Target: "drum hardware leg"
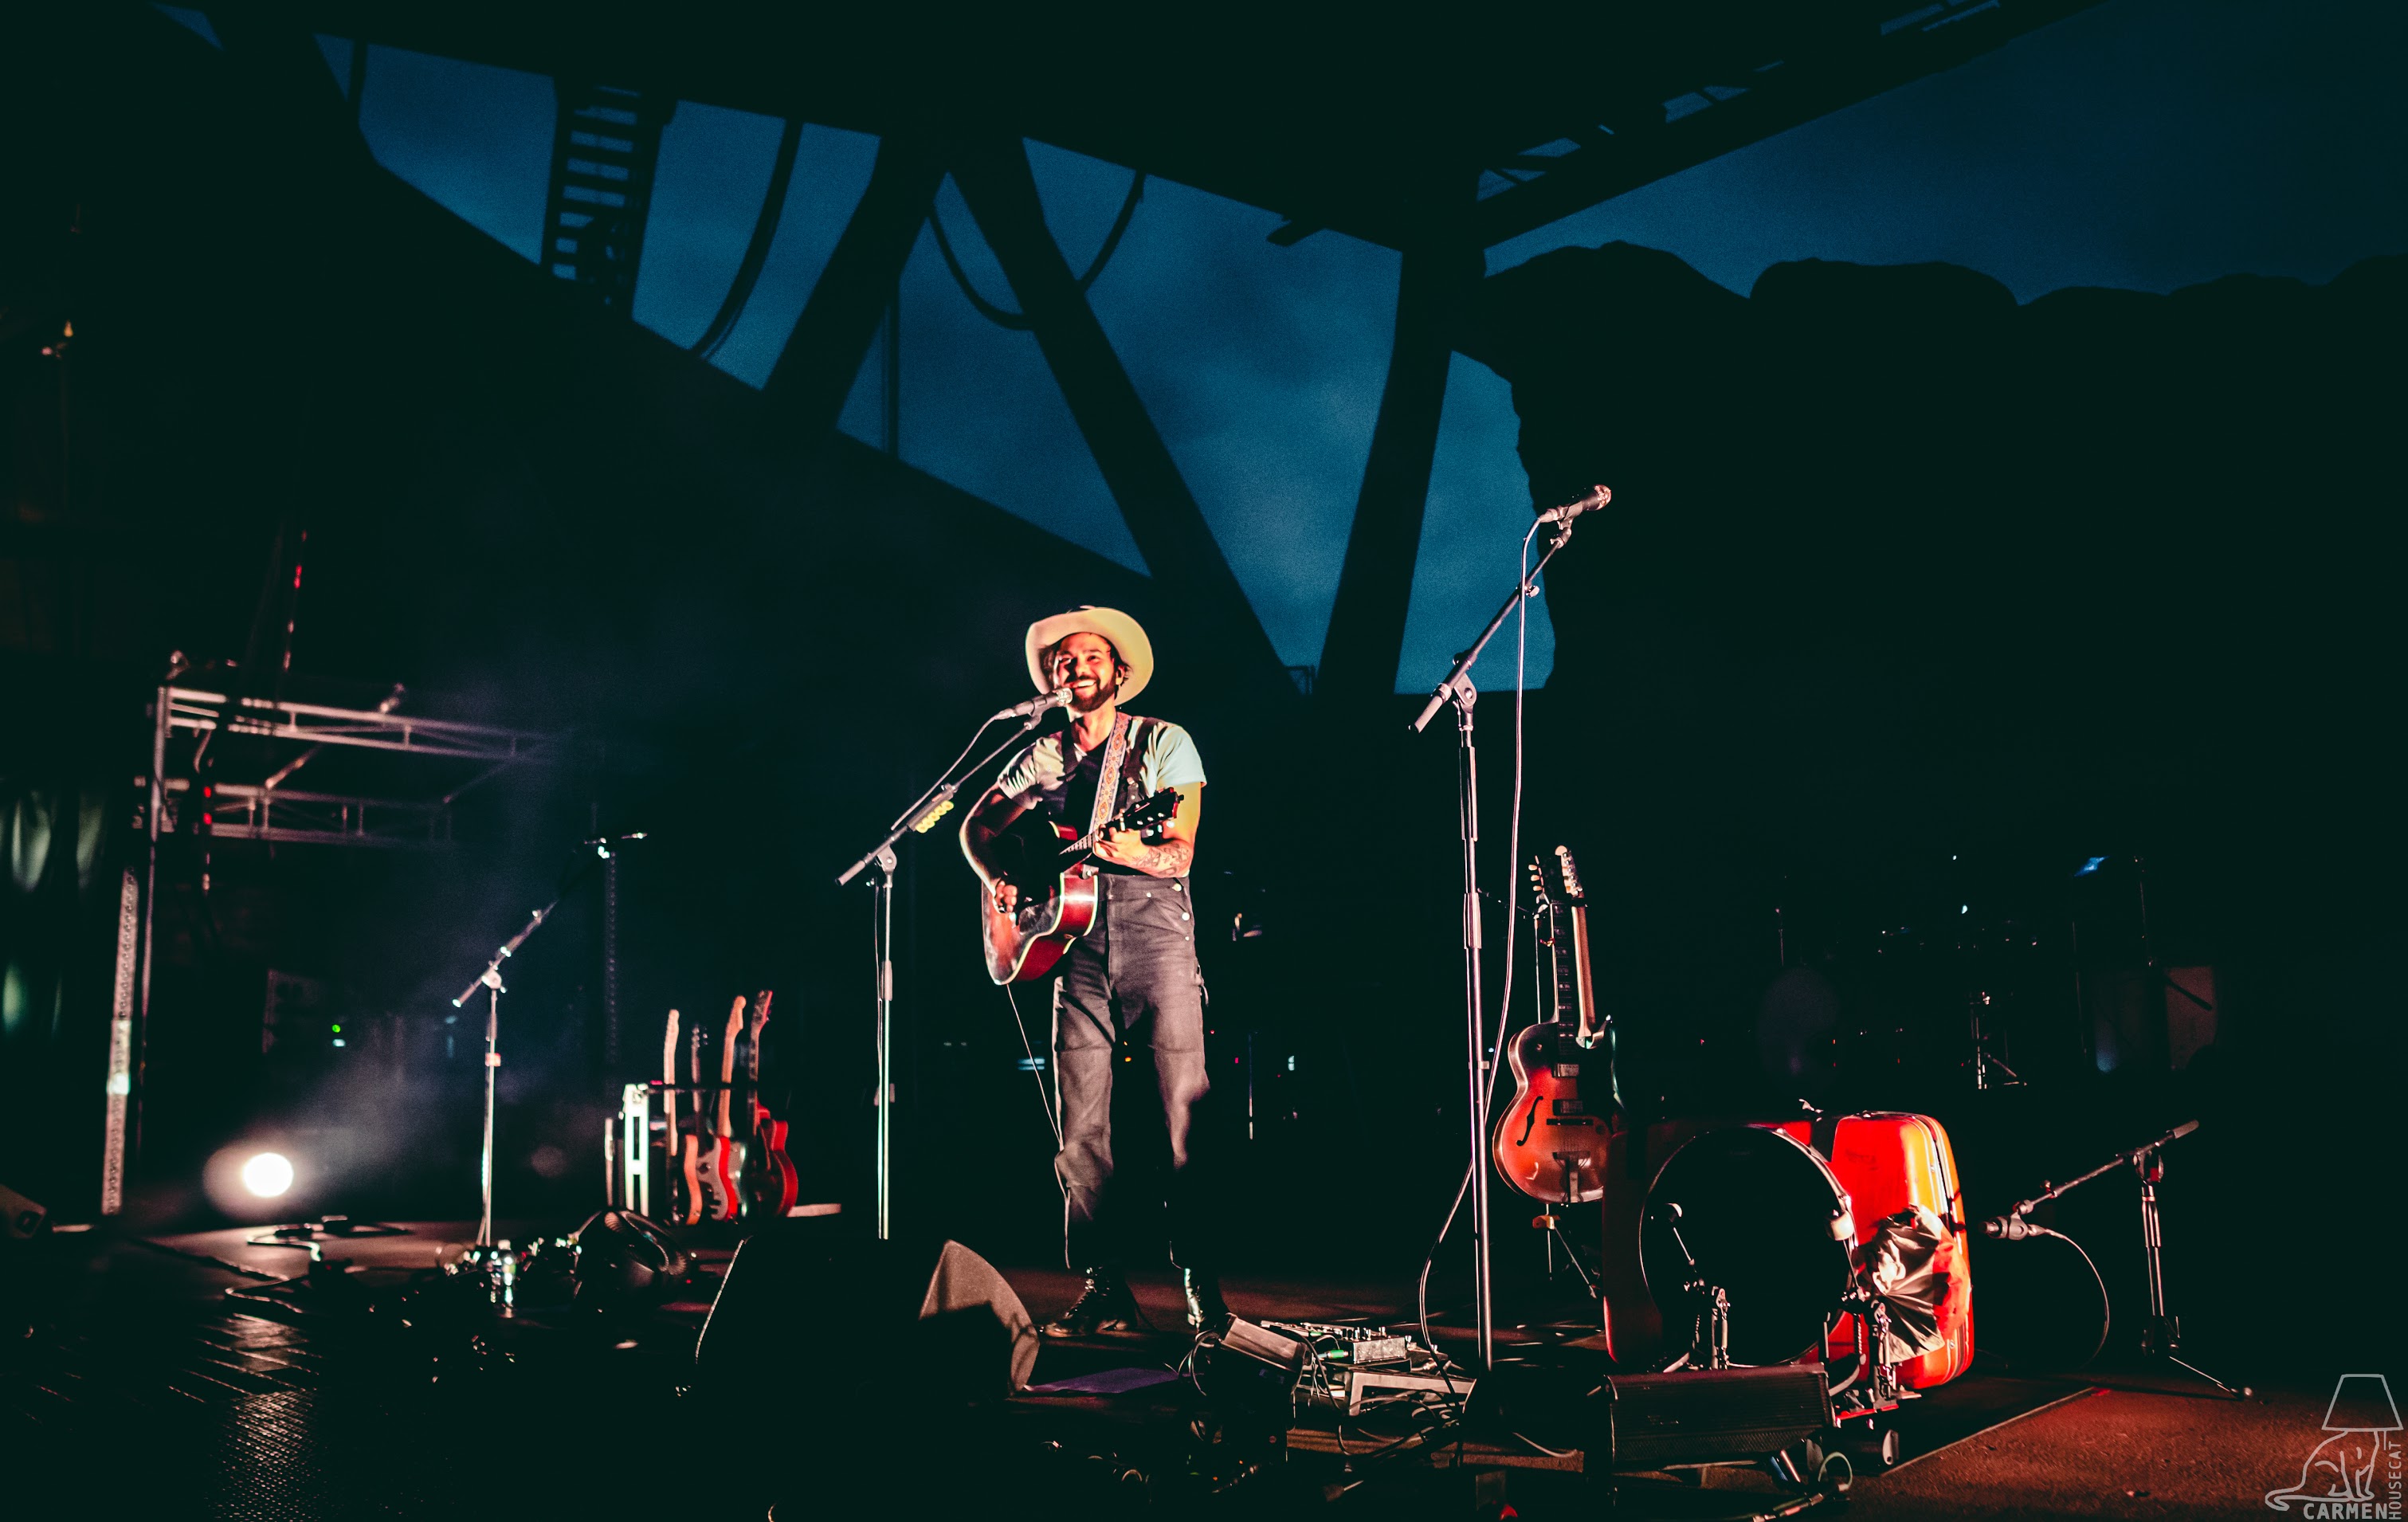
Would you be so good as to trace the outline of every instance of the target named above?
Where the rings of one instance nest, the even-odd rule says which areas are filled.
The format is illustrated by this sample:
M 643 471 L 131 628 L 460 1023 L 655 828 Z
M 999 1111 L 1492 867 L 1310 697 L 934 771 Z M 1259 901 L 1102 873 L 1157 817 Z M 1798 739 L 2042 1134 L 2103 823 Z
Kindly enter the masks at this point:
M 1840 1398 L 1855 1386 L 1864 1374 L 1866 1367 L 1859 1340 L 1858 1349 L 1846 1374 L 1828 1385 L 1828 1394 L 1840 1404 Z M 1835 1351 L 1831 1339 L 1832 1324 L 1837 1314 L 1847 1314 L 1844 1310 L 1825 1318 L 1819 1340 L 1818 1354 L 1828 1371 L 1834 1360 Z M 1858 1322 L 1859 1339 L 1862 1322 Z
M 1969 996 L 1970 1030 L 1972 1055 L 1965 1066 L 1971 1068 L 1976 1091 L 1986 1091 L 1994 1087 L 2024 1086 L 2025 1083 L 1990 1047 L 1997 1037 L 1987 1027 L 1985 1016 L 1991 1005 L 1991 996 L 1985 991 L 1977 991 Z
M 1889 1315 L 1885 1306 L 1877 1299 L 1869 1299 L 1861 1325 L 1861 1356 L 1870 1372 L 1868 1394 L 1875 1403 L 1894 1403 L 1899 1400 L 1898 1366 L 1885 1356 L 1889 1335 Z
M 1706 1322 L 1707 1331 L 1704 1367 L 1713 1370 L 1727 1370 L 1731 1366 L 1727 1350 L 1729 1324 L 1729 1305 L 1726 1291 L 1719 1285 L 1708 1285 L 1706 1291 L 1708 1296 Z
M 1675 1245 L 1684 1258 L 1685 1269 L 1682 1290 L 1684 1296 L 1704 1306 L 1704 1313 L 1693 1325 L 1692 1346 L 1685 1357 L 1667 1369 L 1687 1366 L 1719 1370 L 1730 1368 L 1728 1353 L 1729 1303 L 1725 1288 L 1708 1282 L 1677 1226 L 1684 1213 L 1678 1202 L 1667 1201 L 1660 1207 L 1661 1216 L 1667 1223 Z

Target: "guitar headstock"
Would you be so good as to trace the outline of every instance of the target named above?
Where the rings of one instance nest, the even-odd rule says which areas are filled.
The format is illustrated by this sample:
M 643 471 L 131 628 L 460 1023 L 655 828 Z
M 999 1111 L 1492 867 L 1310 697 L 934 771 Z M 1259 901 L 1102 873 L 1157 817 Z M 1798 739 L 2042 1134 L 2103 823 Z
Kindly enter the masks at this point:
M 1542 912 L 1551 906 L 1552 900 L 1544 869 L 1541 858 L 1534 856 L 1529 863 L 1530 888 L 1534 912 Z
M 1122 812 L 1107 828 L 1107 832 L 1113 829 L 1136 830 L 1141 833 L 1152 833 L 1175 816 L 1180 801 L 1180 795 L 1176 789 L 1163 789 L 1148 797 Z
M 1569 846 L 1559 844 L 1555 850 L 1563 894 L 1568 900 L 1577 903 L 1584 899 L 1584 892 L 1581 884 L 1575 861 Z

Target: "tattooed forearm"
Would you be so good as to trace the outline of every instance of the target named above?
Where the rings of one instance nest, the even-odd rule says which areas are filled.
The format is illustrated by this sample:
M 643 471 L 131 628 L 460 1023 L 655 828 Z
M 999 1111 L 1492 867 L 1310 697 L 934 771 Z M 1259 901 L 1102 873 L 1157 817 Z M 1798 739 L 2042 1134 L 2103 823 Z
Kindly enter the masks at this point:
M 1193 856 L 1193 842 L 1185 840 L 1173 839 L 1158 843 L 1140 847 L 1132 865 L 1141 871 L 1159 877 L 1174 877 L 1185 874 Z

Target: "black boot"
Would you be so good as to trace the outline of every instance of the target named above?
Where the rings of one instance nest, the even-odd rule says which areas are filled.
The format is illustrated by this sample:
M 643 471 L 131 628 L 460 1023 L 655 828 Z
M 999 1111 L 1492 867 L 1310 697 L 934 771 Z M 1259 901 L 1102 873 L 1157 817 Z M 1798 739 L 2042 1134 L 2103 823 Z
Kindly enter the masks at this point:
M 1116 1267 L 1106 1265 L 1087 1269 L 1084 1288 L 1074 1304 L 1058 1317 L 1039 1327 L 1043 1335 L 1058 1338 L 1082 1338 L 1101 1332 L 1125 1332 L 1137 1330 L 1141 1319 L 1136 1302 Z
M 1216 1271 L 1211 1270 L 1188 1268 L 1182 1271 L 1187 1324 L 1194 1329 L 1221 1328 L 1230 1318 L 1231 1314 L 1220 1289 Z

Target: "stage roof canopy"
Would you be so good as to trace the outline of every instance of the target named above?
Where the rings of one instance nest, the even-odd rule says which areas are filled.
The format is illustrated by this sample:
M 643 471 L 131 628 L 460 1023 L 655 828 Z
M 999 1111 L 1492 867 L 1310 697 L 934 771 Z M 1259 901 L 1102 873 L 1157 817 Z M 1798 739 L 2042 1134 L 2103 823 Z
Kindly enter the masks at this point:
M 638 15 L 549 0 L 501 7 L 458 0 L 236 0 L 230 8 L 334 36 L 887 136 L 1010 133 L 1173 179 L 1283 215 L 1283 243 L 1327 227 L 1390 247 L 1434 241 L 1489 246 L 1809 120 L 1987 51 L 2096 0 L 1852 0 L 1518 6 L 1444 16 L 1362 6 L 1010 12 L 994 7 L 687 6 Z

